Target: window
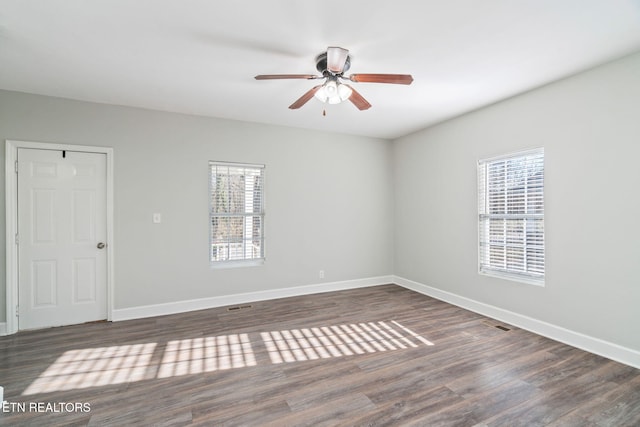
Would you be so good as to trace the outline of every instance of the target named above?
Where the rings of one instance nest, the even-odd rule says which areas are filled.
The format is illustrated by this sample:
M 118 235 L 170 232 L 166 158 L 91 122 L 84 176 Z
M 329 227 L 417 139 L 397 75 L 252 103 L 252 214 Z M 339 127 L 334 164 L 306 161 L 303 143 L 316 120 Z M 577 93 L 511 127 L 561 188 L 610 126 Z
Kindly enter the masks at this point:
M 264 165 L 248 165 L 232 163 L 210 162 L 210 261 L 214 264 L 243 262 L 264 260 Z
M 486 274 L 535 284 L 544 285 L 545 268 L 544 229 L 544 149 L 540 149 L 479 161 L 478 166 L 479 258 L 479 273 Z

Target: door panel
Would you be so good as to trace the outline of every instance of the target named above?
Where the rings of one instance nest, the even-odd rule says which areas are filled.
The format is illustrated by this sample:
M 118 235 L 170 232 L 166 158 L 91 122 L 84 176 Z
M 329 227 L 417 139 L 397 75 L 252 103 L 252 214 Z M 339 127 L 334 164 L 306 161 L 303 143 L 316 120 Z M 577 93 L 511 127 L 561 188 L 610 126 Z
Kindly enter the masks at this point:
M 57 304 L 56 298 L 57 294 L 57 264 L 55 260 L 40 260 L 31 262 L 32 275 L 30 284 L 32 297 L 32 305 L 34 309 L 45 307 L 55 307 Z
M 18 223 L 19 245 L 19 330 L 79 323 L 107 318 L 106 261 L 107 251 L 97 247 L 99 242 L 106 242 L 106 154 L 19 148 L 18 153 Z
M 55 215 L 54 211 L 55 189 L 36 188 L 31 190 L 31 196 L 32 200 L 31 209 L 31 217 L 33 221 L 33 240 L 34 244 L 55 244 Z
M 84 259 L 73 259 L 73 294 L 75 303 L 95 302 L 96 296 L 96 285 L 97 281 L 96 274 L 96 263 L 94 258 L 88 258 Z
M 95 226 L 96 194 L 95 190 L 78 190 L 73 192 L 72 197 L 72 218 L 73 230 L 72 241 L 76 244 L 87 243 L 95 241 Z

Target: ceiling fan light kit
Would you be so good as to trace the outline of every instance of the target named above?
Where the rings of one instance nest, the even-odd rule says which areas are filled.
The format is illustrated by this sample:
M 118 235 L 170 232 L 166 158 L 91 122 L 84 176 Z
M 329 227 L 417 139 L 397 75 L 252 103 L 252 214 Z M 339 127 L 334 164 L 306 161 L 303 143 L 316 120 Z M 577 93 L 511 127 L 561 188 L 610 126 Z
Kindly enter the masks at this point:
M 337 81 L 337 79 L 328 79 L 317 92 L 316 91 L 314 96 L 323 103 L 337 104 L 347 100 L 352 96 L 352 89 L 348 86 Z
M 351 67 L 351 58 L 348 50 L 340 47 L 328 47 L 326 52 L 319 54 L 316 58 L 316 69 L 323 75 L 291 74 L 257 75 L 255 80 L 292 79 L 325 79 L 324 84 L 315 86 L 290 105 L 289 109 L 297 109 L 301 107 L 314 97 L 324 103 L 337 104 L 347 100 L 351 101 L 359 110 L 365 110 L 371 107 L 370 103 L 349 85 L 339 81 L 346 80 L 353 82 L 400 84 L 410 85 L 413 80 L 412 75 L 400 74 L 354 74 L 344 77 L 344 73 Z

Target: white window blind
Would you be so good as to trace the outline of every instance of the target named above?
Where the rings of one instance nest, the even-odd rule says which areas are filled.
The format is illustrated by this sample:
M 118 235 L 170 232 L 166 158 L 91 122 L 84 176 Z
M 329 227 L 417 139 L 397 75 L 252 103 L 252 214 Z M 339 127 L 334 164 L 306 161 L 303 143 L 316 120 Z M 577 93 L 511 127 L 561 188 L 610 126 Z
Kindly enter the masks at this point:
M 543 285 L 545 270 L 544 218 L 544 149 L 540 149 L 479 161 L 478 166 L 479 257 L 479 272 Z
M 264 259 L 264 165 L 247 165 L 231 163 L 210 162 L 210 261 L 214 263 L 232 261 L 259 260 Z

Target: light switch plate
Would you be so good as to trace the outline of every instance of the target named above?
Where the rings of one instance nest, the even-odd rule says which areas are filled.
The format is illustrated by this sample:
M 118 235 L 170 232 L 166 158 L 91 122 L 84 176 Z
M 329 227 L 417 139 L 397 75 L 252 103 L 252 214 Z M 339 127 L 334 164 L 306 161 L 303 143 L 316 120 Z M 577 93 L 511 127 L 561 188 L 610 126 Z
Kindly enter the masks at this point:
M 160 222 L 161 224 L 161 214 L 159 213 L 154 213 L 153 216 L 153 223 L 159 224 Z

